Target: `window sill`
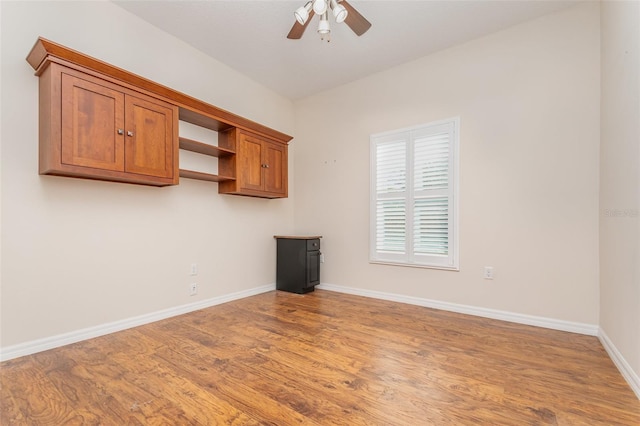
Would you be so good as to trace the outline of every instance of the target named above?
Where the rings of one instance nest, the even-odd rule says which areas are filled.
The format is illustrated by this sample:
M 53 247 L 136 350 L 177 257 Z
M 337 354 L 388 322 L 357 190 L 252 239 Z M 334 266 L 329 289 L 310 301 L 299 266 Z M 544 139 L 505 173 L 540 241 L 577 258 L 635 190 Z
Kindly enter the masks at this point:
M 450 266 L 430 265 L 410 263 L 406 263 L 386 261 L 374 260 L 369 260 L 369 264 L 376 264 L 394 266 L 409 267 L 427 269 L 445 270 L 448 271 L 459 272 L 460 270 L 459 266 Z

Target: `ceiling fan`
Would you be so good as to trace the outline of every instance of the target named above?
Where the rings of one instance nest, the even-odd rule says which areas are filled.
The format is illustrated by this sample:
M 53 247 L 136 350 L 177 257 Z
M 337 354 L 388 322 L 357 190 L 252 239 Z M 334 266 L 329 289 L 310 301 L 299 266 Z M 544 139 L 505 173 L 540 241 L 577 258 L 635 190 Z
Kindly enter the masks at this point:
M 366 19 L 345 0 L 310 0 L 303 6 L 297 9 L 294 13 L 296 20 L 287 37 L 290 39 L 300 39 L 315 14 L 320 15 L 320 22 L 317 30 L 322 40 L 330 41 L 330 28 L 328 19 L 329 11 L 331 11 L 337 23 L 346 23 L 356 35 L 361 36 L 373 25 Z

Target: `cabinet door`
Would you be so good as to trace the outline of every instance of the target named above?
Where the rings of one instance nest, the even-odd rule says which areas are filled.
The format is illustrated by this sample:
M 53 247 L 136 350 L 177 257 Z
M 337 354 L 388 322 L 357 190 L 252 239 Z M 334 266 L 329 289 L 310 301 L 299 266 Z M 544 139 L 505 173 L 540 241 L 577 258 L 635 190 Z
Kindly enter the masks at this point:
M 125 111 L 126 115 L 125 170 L 127 172 L 165 178 L 172 178 L 174 174 L 174 128 L 174 112 L 172 108 L 152 99 L 127 95 L 125 99 L 126 103 Z
M 218 142 L 220 147 L 235 151 L 235 155 L 219 158 L 219 173 L 226 176 L 234 176 L 235 180 L 219 183 L 219 193 L 242 195 L 267 198 L 280 198 L 287 197 L 288 174 L 287 167 L 287 145 L 271 141 L 266 138 L 236 128 L 220 133 Z
M 236 170 L 238 174 L 237 178 L 240 185 L 241 189 L 257 190 L 260 191 L 264 190 L 263 181 L 263 172 L 264 168 L 263 157 L 263 141 L 253 136 L 242 133 L 239 138 L 237 154 L 238 165 Z
M 314 251 L 312 252 L 307 252 L 307 287 L 308 287 L 320 284 L 320 251 Z
M 264 162 L 265 166 L 264 171 L 264 189 L 266 192 L 270 192 L 282 194 L 286 194 L 287 190 L 287 156 L 286 147 L 282 145 L 268 142 L 264 142 Z
M 61 160 L 63 164 L 74 166 L 81 166 L 105 170 L 124 171 L 124 165 L 124 94 L 112 88 L 100 84 L 100 80 L 88 76 L 80 78 L 62 72 L 62 95 L 61 104 L 62 112 L 61 116 L 62 122 Z

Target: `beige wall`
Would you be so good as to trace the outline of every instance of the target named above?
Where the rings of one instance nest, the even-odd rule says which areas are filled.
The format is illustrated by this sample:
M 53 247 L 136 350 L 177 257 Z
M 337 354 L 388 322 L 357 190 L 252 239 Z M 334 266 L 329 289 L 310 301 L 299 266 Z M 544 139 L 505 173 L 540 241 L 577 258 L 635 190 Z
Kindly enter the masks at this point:
M 637 386 L 640 375 L 640 47 L 640 2 L 603 2 L 601 15 L 602 37 L 602 81 L 600 195 L 600 326 L 635 373 Z
M 218 195 L 215 183 L 185 180 L 177 187 L 159 188 L 38 175 L 38 106 L 37 79 L 24 59 L 39 35 L 106 61 L 286 133 L 293 134 L 293 110 L 292 103 L 108 2 L 1 2 L 2 99 L 1 146 L 2 199 L 1 347 L 53 336 L 261 286 L 275 283 L 275 246 L 272 235 L 292 232 L 293 200 L 266 200 Z M 189 264 L 199 263 L 199 295 L 188 297 Z
M 599 4 L 588 3 L 537 19 L 296 102 L 296 146 L 295 165 L 296 187 L 295 218 L 297 232 L 322 233 L 325 259 L 322 282 L 331 284 L 588 324 L 598 325 L 598 192 L 600 51 L 599 46 Z M 456 116 L 461 117 L 460 153 L 460 272 L 369 264 L 368 259 L 369 212 L 369 135 L 377 133 Z M 482 280 L 482 267 L 494 266 L 495 280 Z

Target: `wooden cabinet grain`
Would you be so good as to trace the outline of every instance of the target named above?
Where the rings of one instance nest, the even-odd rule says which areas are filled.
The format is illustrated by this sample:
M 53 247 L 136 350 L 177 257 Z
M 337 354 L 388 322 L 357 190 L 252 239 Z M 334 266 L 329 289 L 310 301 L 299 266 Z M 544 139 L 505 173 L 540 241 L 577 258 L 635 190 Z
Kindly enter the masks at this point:
M 219 187 L 219 193 L 242 195 L 270 198 L 282 198 L 288 196 L 288 168 L 287 145 L 240 129 L 231 129 L 231 130 L 219 133 L 218 146 L 235 151 L 235 155 L 219 159 L 219 167 L 220 173 L 225 175 L 236 176 L 235 181 L 220 182 Z
M 122 69 L 46 39 L 39 37 L 26 59 L 39 76 L 40 94 L 39 108 L 40 156 L 40 174 L 47 174 L 163 186 L 178 184 L 178 177 L 219 182 L 219 193 L 269 198 L 284 198 L 288 196 L 287 145 L 292 137 Z M 178 168 L 178 148 L 219 158 L 219 175 Z M 178 138 L 178 120 L 218 132 L 219 147 L 184 138 Z
M 40 173 L 162 186 L 178 184 L 177 155 L 178 108 L 162 101 L 117 85 L 77 70 L 52 63 L 40 76 Z

